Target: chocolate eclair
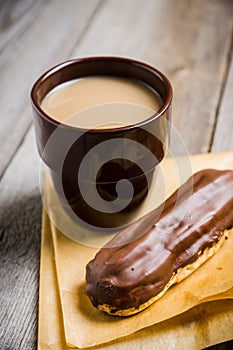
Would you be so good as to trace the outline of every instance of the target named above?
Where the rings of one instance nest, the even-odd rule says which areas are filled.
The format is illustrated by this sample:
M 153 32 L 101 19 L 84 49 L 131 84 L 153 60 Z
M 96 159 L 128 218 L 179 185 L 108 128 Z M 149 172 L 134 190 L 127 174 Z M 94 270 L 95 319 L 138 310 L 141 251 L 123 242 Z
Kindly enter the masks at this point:
M 86 266 L 86 292 L 94 306 L 112 315 L 127 316 L 140 312 L 160 298 L 172 286 L 188 276 L 202 264 L 216 253 L 226 239 L 233 224 L 233 171 L 208 169 L 196 173 L 167 199 L 162 205 L 122 231 L 107 243 Z

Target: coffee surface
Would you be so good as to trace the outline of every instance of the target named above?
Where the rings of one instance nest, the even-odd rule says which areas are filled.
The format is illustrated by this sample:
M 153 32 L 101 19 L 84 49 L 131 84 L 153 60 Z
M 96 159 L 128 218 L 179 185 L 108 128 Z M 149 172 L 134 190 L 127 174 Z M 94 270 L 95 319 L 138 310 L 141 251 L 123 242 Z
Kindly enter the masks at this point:
M 95 76 L 74 80 L 61 84 L 48 93 L 42 102 L 42 109 L 51 117 L 62 123 L 82 128 L 114 128 L 137 123 L 142 121 L 150 117 L 159 110 L 162 104 L 160 97 L 152 89 L 140 82 L 136 80 L 117 77 Z

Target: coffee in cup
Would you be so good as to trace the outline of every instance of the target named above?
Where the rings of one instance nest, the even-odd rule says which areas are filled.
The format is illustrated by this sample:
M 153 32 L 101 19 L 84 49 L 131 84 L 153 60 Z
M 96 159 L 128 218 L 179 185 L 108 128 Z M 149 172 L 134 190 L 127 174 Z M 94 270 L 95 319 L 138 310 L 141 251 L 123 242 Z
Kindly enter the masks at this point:
M 150 117 L 151 113 L 156 113 L 162 105 L 162 101 L 158 94 L 148 86 L 136 80 L 113 76 L 93 76 L 84 78 L 72 80 L 61 84 L 56 87 L 46 95 L 41 104 L 41 107 L 45 113 L 60 123 L 62 123 L 80 128 L 89 129 L 94 127 L 103 129 L 106 128 L 116 128 L 130 125 L 141 122 Z M 93 106 L 102 106 L 101 113 L 93 113 Z M 121 113 L 116 114 L 115 109 L 121 109 Z M 79 113 L 85 109 L 86 113 Z M 138 113 L 136 112 L 139 104 Z M 144 109 L 139 107 L 145 107 Z
M 140 206 L 147 196 L 156 167 L 165 155 L 169 140 L 169 122 L 171 114 L 172 88 L 167 78 L 156 69 L 144 63 L 130 59 L 117 57 L 92 57 L 65 62 L 53 68 L 40 77 L 34 85 L 31 94 L 34 116 L 34 121 L 37 144 L 39 152 L 44 162 L 49 166 L 54 184 L 63 206 L 73 219 L 95 228 L 105 229 L 119 228 L 131 222 Z

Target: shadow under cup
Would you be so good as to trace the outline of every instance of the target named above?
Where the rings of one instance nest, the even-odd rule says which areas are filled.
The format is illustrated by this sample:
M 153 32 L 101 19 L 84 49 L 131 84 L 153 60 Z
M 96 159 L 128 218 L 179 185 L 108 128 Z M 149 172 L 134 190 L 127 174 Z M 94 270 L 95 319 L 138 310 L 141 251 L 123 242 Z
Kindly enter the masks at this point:
M 132 221 L 144 200 L 148 195 L 156 167 L 165 155 L 169 140 L 169 123 L 171 116 L 172 88 L 167 78 L 156 69 L 144 63 L 131 59 L 116 57 L 90 57 L 65 62 L 53 68 L 41 76 L 34 85 L 31 92 L 31 98 L 33 109 L 33 118 L 37 145 L 39 153 L 42 159 L 50 169 L 54 185 L 62 205 L 71 218 L 75 221 L 91 228 L 101 228 L 113 229 L 122 227 Z M 105 129 L 83 129 L 60 123 L 44 112 L 41 107 L 44 97 L 54 88 L 62 83 L 76 79 L 92 76 L 111 76 L 135 79 L 147 85 L 160 96 L 162 102 L 161 109 L 142 122 L 132 125 L 121 127 Z

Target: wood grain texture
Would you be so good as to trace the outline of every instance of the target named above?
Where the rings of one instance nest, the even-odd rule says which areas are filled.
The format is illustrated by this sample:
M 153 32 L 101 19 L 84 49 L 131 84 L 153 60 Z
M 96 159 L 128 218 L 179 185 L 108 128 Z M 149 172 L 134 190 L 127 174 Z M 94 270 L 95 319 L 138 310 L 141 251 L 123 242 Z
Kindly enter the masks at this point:
M 233 149 L 233 51 L 231 51 L 231 65 L 228 74 L 228 76 L 224 92 L 219 111 L 217 117 L 217 124 L 214 135 L 213 144 L 211 150 L 215 152 L 220 151 L 225 151 Z
M 0 339 L 0 350 L 27 349 L 36 349 L 37 335 L 37 316 L 39 269 L 40 245 L 41 217 L 41 211 L 42 207 L 40 194 L 38 186 L 39 160 L 36 152 L 34 139 L 32 130 L 31 130 L 7 170 L 0 184 L 0 191 L 1 195 L 0 206 L 0 311 L 0 322 L 1 326 Z
M 120 55 L 142 59 L 158 67 L 167 74 L 174 88 L 173 123 L 186 143 L 190 153 L 199 153 L 208 151 L 219 96 L 224 77 L 227 52 L 232 33 L 232 24 L 233 2 L 228 0 L 221 1 L 215 0 L 178 1 L 126 0 L 119 6 L 118 0 L 108 0 L 97 14 L 74 52 L 73 56 L 82 55 L 95 55 L 99 54 L 112 55 Z M 181 154 L 183 150 L 172 144 L 177 154 Z
M 39 0 L 35 2 L 34 0 L 17 0 L 19 1 L 11 0 L 6 1 L 2 0 L 0 2 L 0 44 L 1 62 L 7 61 L 3 57 L 9 57 L 11 50 L 11 46 L 15 44 L 26 30 L 32 25 L 36 18 L 41 12 L 43 9 L 43 4 L 46 0 Z
M 84 2 L 81 0 L 70 0 L 66 2 L 62 0 L 53 0 L 49 1 L 40 2 L 40 6 L 34 1 L 28 9 L 29 14 L 26 12 L 17 18 L 20 20 L 19 31 L 15 39 L 15 31 L 17 31 L 17 26 L 14 22 L 14 29 L 5 41 L 6 48 L 0 57 L 0 73 L 1 77 L 0 94 L 0 111 L 1 109 L 0 138 L 2 143 L 0 157 L 0 177 L 17 148 L 20 144 L 31 122 L 31 112 L 29 98 L 30 90 L 36 78 L 45 70 L 61 61 L 66 60 L 85 28 L 99 3 L 98 0 L 88 0 Z M 16 2 L 11 1 L 12 7 L 8 7 L 7 14 L 7 18 L 11 16 L 11 10 L 13 13 Z M 1 18 L 0 26 L 6 27 L 4 14 Z M 4 43 L 0 46 L 4 47 Z

